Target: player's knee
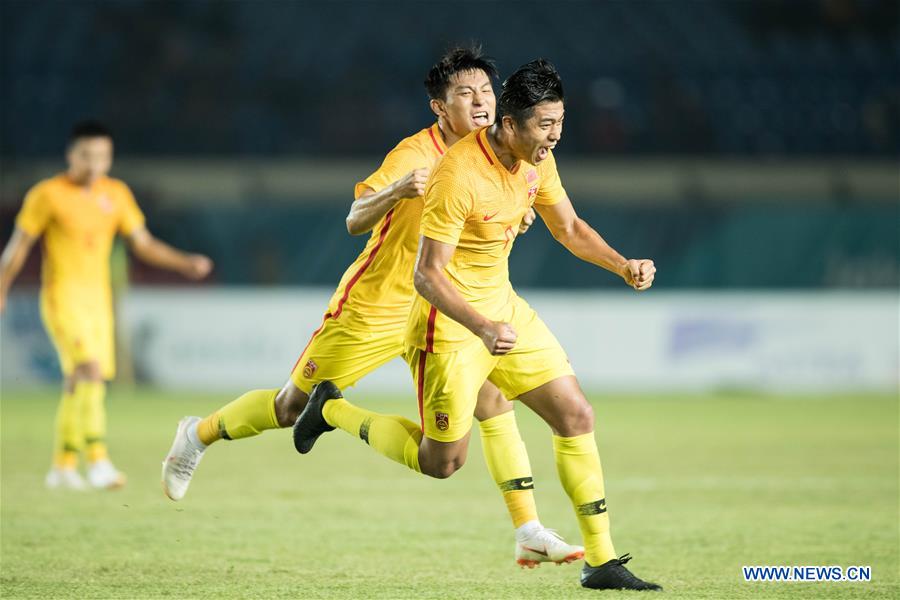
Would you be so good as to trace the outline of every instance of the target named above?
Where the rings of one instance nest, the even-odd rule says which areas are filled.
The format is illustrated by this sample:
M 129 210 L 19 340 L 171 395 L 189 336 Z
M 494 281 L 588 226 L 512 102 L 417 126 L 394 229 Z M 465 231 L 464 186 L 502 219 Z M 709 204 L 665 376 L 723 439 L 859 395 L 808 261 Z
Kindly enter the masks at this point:
M 560 433 L 564 436 L 572 436 L 579 435 L 593 431 L 594 427 L 594 414 L 592 406 L 583 398 L 573 404 L 566 414 L 562 424 Z
M 97 382 L 103 379 L 101 370 L 98 362 L 94 361 L 90 361 L 76 365 L 71 376 L 73 384 L 84 381 Z
M 422 465 L 425 474 L 438 479 L 444 479 L 448 478 L 461 468 L 465 462 L 465 456 L 451 456 L 435 461 L 428 466 Z
M 305 407 L 308 400 L 308 395 L 291 383 L 290 383 L 277 393 L 275 400 L 275 414 L 280 427 L 292 427 Z
M 448 478 L 460 469 L 461 469 L 465 462 L 465 458 L 453 458 L 439 464 L 437 469 L 433 477 L 440 479 L 444 479 Z

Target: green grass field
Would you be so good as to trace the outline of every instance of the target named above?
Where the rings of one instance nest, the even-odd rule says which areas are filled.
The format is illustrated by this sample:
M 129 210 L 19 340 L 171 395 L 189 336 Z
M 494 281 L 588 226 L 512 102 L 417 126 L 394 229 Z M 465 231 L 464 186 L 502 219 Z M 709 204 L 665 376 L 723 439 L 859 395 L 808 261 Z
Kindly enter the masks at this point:
M 523 571 L 514 565 L 512 531 L 501 500 L 484 467 L 476 437 L 466 467 L 447 481 L 428 480 L 385 460 L 358 441 L 338 431 L 324 437 L 308 457 L 295 454 L 287 431 L 215 446 L 207 454 L 184 501 L 175 504 L 163 496 L 159 482 L 160 463 L 182 414 L 205 414 L 230 398 L 119 389 L 110 393 L 110 441 L 114 459 L 131 478 L 125 490 L 99 493 L 49 492 L 42 486 L 49 459 L 55 391 L 20 393 L 5 389 L 2 396 L 2 592 L 3 598 L 560 598 L 615 597 L 620 593 L 586 591 L 577 584 L 580 564 Z M 898 405 L 895 396 L 781 398 L 753 396 L 594 397 L 615 547 L 636 557 L 629 565 L 638 574 L 662 584 L 670 598 L 898 598 Z M 517 412 L 533 465 L 542 521 L 575 540 L 578 526 L 556 477 L 548 430 L 522 406 Z M 744 583 L 741 565 L 872 565 L 871 583 Z M 392 402 L 381 399 L 367 406 L 414 416 L 412 400 Z M 363 402 L 364 388 L 350 395 Z

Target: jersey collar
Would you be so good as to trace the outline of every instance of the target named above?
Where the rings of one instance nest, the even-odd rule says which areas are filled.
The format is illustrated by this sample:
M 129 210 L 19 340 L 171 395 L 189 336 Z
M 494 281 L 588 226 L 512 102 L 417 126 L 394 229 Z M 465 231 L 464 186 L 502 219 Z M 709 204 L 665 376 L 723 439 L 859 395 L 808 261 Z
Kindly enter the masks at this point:
M 439 127 L 438 123 L 434 123 L 429 129 L 429 135 L 439 155 L 443 155 L 447 149 L 443 141 L 442 135 Z

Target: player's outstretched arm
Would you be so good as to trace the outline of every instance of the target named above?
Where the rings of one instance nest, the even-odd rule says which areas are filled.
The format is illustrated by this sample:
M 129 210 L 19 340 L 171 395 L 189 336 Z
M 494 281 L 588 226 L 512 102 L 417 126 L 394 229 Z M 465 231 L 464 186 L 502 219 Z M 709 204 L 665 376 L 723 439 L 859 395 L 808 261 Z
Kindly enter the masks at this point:
M 414 274 L 414 285 L 418 293 L 442 313 L 463 325 L 481 339 L 490 352 L 497 355 L 508 353 L 514 347 L 516 340 L 516 333 L 508 323 L 495 322 L 488 319 L 476 311 L 462 296 L 456 288 L 445 276 L 444 270 L 452 257 L 456 246 L 422 236 Z
M 25 262 L 36 239 L 19 228 L 15 229 L 0 258 L 0 314 L 5 310 L 6 300 L 9 289 Z
M 127 238 L 130 247 L 136 256 L 144 262 L 156 267 L 176 272 L 189 279 L 196 280 L 204 278 L 211 272 L 213 265 L 212 260 L 203 255 L 186 253 L 178 250 L 153 236 L 147 229 L 141 228 Z
M 597 265 L 621 276 L 628 285 L 640 292 L 650 288 L 654 280 L 656 269 L 651 259 L 626 259 L 612 248 L 588 223 L 578 217 L 568 197 L 564 197 L 560 202 L 552 205 L 535 205 L 536 209 L 547 226 L 554 238 L 576 256 L 587 262 Z
M 347 230 L 352 235 L 359 235 L 369 232 L 383 216 L 401 200 L 407 198 L 415 198 L 423 195 L 429 172 L 427 168 L 413 170 L 378 192 L 369 188 L 355 200 L 346 219 Z

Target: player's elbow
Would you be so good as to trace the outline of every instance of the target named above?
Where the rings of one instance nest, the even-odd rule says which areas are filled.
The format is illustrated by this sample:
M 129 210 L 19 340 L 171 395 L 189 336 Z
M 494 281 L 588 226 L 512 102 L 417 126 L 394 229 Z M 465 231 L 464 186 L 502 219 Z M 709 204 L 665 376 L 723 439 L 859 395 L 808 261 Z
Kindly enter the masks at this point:
M 423 290 L 427 289 L 428 283 L 428 278 L 425 272 L 426 268 L 419 264 L 416 264 L 414 271 L 414 278 L 413 276 L 414 287 L 417 293 L 423 296 Z
M 347 230 L 349 234 L 354 236 L 363 234 L 367 231 L 362 225 L 356 215 L 351 211 L 346 218 L 345 222 Z

